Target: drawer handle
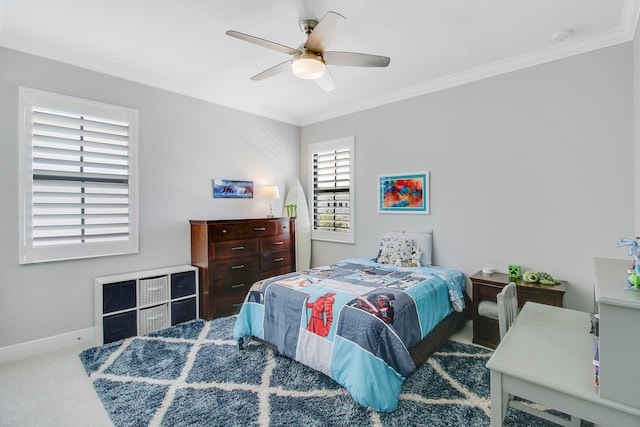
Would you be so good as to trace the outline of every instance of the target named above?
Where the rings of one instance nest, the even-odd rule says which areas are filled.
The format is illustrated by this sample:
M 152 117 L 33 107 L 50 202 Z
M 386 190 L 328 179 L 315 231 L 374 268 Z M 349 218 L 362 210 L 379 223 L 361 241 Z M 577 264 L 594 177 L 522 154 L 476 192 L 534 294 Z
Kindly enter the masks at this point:
M 276 262 L 279 262 L 284 261 L 284 258 L 280 257 L 281 258 L 276 258 L 272 261 Z
M 233 266 L 230 268 L 235 269 L 240 269 L 245 268 L 245 265 L 235 265 L 237 266 Z
M 245 249 L 244 246 L 240 246 L 236 247 L 232 247 L 231 250 L 234 251 L 239 250 L 243 250 Z
M 222 234 L 226 234 L 227 232 L 226 228 L 225 230 L 224 228 L 221 232 Z
M 266 231 L 266 228 L 264 227 L 256 227 L 255 226 L 254 231 Z
M 285 243 L 282 241 L 277 241 L 279 242 L 275 242 L 273 243 L 274 247 L 276 245 L 282 245 Z
M 158 286 L 160 287 L 151 287 L 147 288 L 147 291 L 151 291 L 153 292 L 161 290 L 165 287 L 161 286 Z
M 230 286 L 233 288 L 240 288 L 245 286 L 245 284 L 243 283 L 239 284 L 237 284 Z
M 146 318 L 145 320 L 150 321 L 156 320 L 165 316 L 161 314 L 159 315 L 151 316 Z

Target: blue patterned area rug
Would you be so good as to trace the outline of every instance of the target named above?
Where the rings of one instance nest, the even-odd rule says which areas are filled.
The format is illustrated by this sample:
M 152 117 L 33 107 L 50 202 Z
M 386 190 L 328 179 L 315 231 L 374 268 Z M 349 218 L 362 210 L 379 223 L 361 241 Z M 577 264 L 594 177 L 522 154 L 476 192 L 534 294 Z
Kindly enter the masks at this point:
M 484 367 L 492 352 L 482 347 L 450 341 L 404 383 L 398 409 L 392 413 L 378 413 L 361 406 L 339 385 L 329 378 L 258 344 L 251 344 L 240 350 L 231 335 L 236 317 L 232 316 L 207 322 L 198 320 L 178 325 L 151 335 L 127 339 L 81 352 L 80 358 L 104 406 L 116 426 L 422 426 L 488 426 L 490 422 L 489 371 Z M 554 425 L 509 408 L 505 426 L 549 426 Z

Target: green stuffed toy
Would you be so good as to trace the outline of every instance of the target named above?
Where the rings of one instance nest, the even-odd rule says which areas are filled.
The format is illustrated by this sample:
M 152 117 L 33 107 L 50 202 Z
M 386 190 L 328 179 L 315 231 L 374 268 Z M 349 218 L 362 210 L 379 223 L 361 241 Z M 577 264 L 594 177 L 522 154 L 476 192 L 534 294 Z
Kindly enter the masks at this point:
M 550 274 L 543 272 L 539 272 L 538 275 L 538 281 L 540 284 L 549 285 L 557 285 L 561 283 L 561 281 L 559 280 L 555 280 Z
M 538 272 L 538 273 L 531 271 L 526 271 L 522 277 L 525 282 L 532 283 L 539 283 L 545 285 L 557 285 L 562 282 L 553 278 L 549 273 L 543 272 Z

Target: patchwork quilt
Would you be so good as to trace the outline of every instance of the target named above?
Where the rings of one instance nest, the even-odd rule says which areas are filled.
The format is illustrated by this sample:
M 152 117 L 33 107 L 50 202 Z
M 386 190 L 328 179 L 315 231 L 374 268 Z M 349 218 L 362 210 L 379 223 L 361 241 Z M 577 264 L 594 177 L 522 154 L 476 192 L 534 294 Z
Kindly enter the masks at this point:
M 335 264 L 274 277 L 256 283 L 249 292 L 234 326 L 234 339 L 238 340 L 241 348 L 246 338 L 256 337 L 275 346 L 280 353 L 326 374 L 346 388 L 357 402 L 380 412 L 390 412 L 396 410 L 402 383 L 416 368 L 408 349 L 421 340 L 443 319 L 453 311 L 463 311 L 465 275 L 458 270 L 432 266 L 424 267 L 400 267 L 377 263 L 369 259 L 348 259 Z

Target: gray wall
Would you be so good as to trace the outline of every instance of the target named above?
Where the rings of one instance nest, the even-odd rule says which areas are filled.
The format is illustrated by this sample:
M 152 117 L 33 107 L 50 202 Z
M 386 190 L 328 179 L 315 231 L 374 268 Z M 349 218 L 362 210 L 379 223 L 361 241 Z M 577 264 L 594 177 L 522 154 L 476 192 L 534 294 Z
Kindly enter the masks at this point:
M 356 245 L 313 242 L 313 265 L 327 264 L 346 257 L 375 256 L 381 235 L 388 230 L 434 230 L 434 260 L 438 265 L 459 268 L 469 276 L 488 264 L 505 273 L 508 264 L 521 264 L 525 270 L 546 271 L 570 284 L 564 303 L 570 308 L 589 310 L 593 307 L 593 276 L 591 262 L 593 256 L 626 257 L 626 249 L 615 249 L 619 237 L 632 237 L 634 232 L 634 192 L 632 43 L 627 43 L 491 78 L 305 127 L 302 131 L 301 168 L 305 185 L 307 179 L 306 146 L 311 143 L 355 134 L 356 168 L 355 194 Z M 378 174 L 422 171 L 431 171 L 431 215 L 376 214 L 376 182 Z
M 269 203 L 263 199 L 223 201 L 211 199 L 211 178 L 253 179 L 257 185 L 279 184 L 281 191 L 299 174 L 306 185 L 306 144 L 355 134 L 356 144 L 356 245 L 317 242 L 313 244 L 313 265 L 320 265 L 348 257 L 374 256 L 383 231 L 434 229 L 434 259 L 437 264 L 461 269 L 468 275 L 489 264 L 504 272 L 508 263 L 518 263 L 529 269 L 546 271 L 569 282 L 566 305 L 588 311 L 592 304 L 592 256 L 626 258 L 626 250 L 614 248 L 618 238 L 634 236 L 634 189 L 633 81 L 633 58 L 640 58 L 638 42 L 604 49 L 312 125 L 299 128 L 134 83 L 0 48 L 0 175 L 2 196 L 0 219 L 0 347 L 93 327 L 93 276 L 190 263 L 188 218 L 264 217 Z M 31 265 L 18 265 L 17 96 L 19 85 L 135 108 L 140 112 L 140 254 Z M 376 180 L 379 173 L 431 171 L 431 215 L 376 214 Z M 276 202 L 273 209 L 280 212 L 282 200 Z
M 212 178 L 224 178 L 253 180 L 257 191 L 262 185 L 279 184 L 281 193 L 298 177 L 299 131 L 297 127 L 67 65 L 0 48 L 0 132 L 1 137 L 0 168 L 1 193 L 0 220 L 0 347 L 93 327 L 93 277 L 190 263 L 189 219 L 209 219 L 263 217 L 268 214 L 268 201 L 258 197 L 248 200 L 221 200 L 212 198 Z M 18 86 L 28 87 L 139 109 L 140 225 L 140 254 L 28 265 L 18 265 L 18 136 Z M 274 212 L 282 212 L 282 199 L 274 203 Z

